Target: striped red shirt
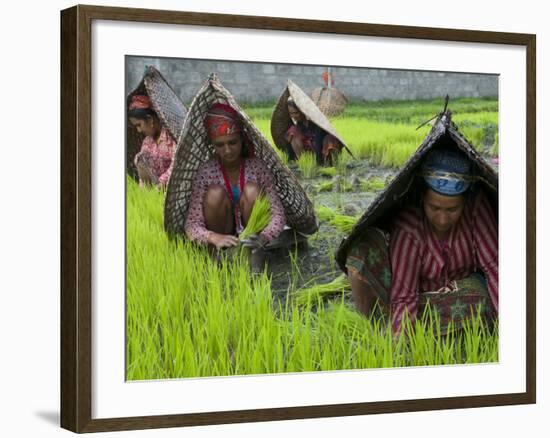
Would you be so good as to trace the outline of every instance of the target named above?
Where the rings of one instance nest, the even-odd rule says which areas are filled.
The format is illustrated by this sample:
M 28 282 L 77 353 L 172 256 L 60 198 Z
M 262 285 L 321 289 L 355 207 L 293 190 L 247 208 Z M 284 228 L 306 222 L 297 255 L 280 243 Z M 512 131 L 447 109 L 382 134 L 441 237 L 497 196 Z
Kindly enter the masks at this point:
M 419 293 L 438 290 L 448 286 L 451 281 L 465 278 L 477 270 L 481 270 L 487 279 L 489 294 L 494 308 L 498 312 L 498 228 L 493 212 L 485 194 L 481 190 L 474 198 L 468 201 L 458 222 L 444 243 L 438 240 L 420 209 L 404 208 L 394 220 L 390 243 L 390 253 L 392 269 L 392 283 L 390 295 L 393 331 L 400 331 L 401 320 L 406 312 L 414 321 L 418 310 Z

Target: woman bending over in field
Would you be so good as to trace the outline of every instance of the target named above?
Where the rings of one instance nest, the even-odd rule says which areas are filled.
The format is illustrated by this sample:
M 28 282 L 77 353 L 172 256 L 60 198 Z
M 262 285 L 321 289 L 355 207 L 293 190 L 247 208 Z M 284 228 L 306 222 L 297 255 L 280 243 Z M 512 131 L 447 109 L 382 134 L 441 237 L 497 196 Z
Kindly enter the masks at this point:
M 176 143 L 169 133 L 162 125 L 156 113 L 152 108 L 150 98 L 145 95 L 134 95 L 129 107 L 128 115 L 130 123 L 134 126 L 137 132 L 145 136 L 142 143 L 140 152 L 135 155 L 134 162 L 138 172 L 140 187 L 149 184 L 156 185 L 165 189 L 170 177 L 172 163 L 176 147 Z
M 366 315 L 370 315 L 376 302 L 390 313 L 394 333 L 400 333 L 405 314 L 413 322 L 428 303 L 436 309 L 442 326 L 442 332 L 446 332 L 452 321 L 456 330 L 477 308 L 489 321 L 498 313 L 498 227 L 494 213 L 483 188 L 472 185 L 472 163 L 465 154 L 455 149 L 438 149 L 430 151 L 422 163 L 418 190 L 421 195 L 418 204 L 406 205 L 399 209 L 391 222 L 388 247 L 378 229 L 370 229 L 350 247 L 346 263 L 354 301 L 359 311 Z M 384 260 L 388 260 L 390 266 L 385 266 Z
M 343 147 L 342 143 L 333 135 L 326 132 L 312 121 L 308 119 L 304 113 L 300 110 L 292 97 L 288 97 L 287 102 L 288 114 L 291 119 L 293 124 L 288 127 L 285 137 L 290 147 L 288 150 L 290 159 L 298 159 L 303 152 L 310 152 L 315 154 L 318 163 L 323 164 L 332 164 L 335 157 L 339 154 Z
M 281 201 L 276 191 L 272 174 L 260 159 L 252 156 L 253 151 L 243 130 L 237 112 L 227 104 L 216 103 L 211 106 L 204 119 L 204 123 L 209 139 L 215 151 L 215 157 L 203 163 L 195 176 L 187 218 L 185 224 L 185 234 L 189 239 L 218 248 L 237 246 L 239 242 L 238 236 L 247 224 L 255 202 L 261 192 L 268 196 L 271 209 L 271 221 L 259 235 L 254 237 L 259 246 L 263 246 L 281 233 L 285 224 L 285 215 Z

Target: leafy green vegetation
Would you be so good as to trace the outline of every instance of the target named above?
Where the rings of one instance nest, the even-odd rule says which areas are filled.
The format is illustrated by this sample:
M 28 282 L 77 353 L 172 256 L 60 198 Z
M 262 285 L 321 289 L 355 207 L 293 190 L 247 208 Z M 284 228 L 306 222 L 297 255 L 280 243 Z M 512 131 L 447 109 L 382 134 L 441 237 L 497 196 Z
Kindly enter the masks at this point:
M 328 240 L 324 249 L 329 254 L 325 272 L 314 278 L 304 278 L 303 265 L 297 250 L 290 252 L 288 270 L 290 279 L 284 297 L 276 296 L 267 270 L 251 277 L 245 251 L 222 251 L 219 256 L 184 239 L 168 240 L 163 228 L 164 193 L 153 188 L 140 189 L 132 179 L 127 178 L 127 272 L 126 319 L 127 379 L 138 380 L 390 367 L 491 362 L 498 361 L 498 327 L 490 329 L 476 315 L 462 332 L 442 336 L 437 323 L 437 315 L 428 311 L 413 324 L 406 325 L 403 336 L 394 337 L 384 319 L 366 318 L 355 310 L 351 302 L 349 282 L 335 264 L 334 253 L 342 234 L 349 233 L 362 211 L 345 210 L 349 197 L 383 189 L 388 178 L 355 172 L 355 160 L 343 151 L 333 168 L 318 167 L 312 153 L 296 163 L 303 179 L 320 177 L 307 183 L 321 192 L 323 202 L 316 202 L 316 211 L 323 231 L 312 237 L 309 242 L 322 240 L 321 233 L 335 235 L 336 240 Z M 351 103 L 343 114 L 333 119 L 333 123 L 356 157 L 372 166 L 399 167 L 419 145 L 429 129 L 428 125 L 416 130 L 417 126 L 442 110 L 442 100 L 412 102 Z M 493 99 L 457 99 L 450 102 L 454 121 L 475 146 L 494 155 L 498 154 L 498 102 Z M 270 121 L 273 104 L 245 107 L 245 111 L 271 143 Z M 287 163 L 286 155 L 276 148 L 283 163 Z M 266 225 L 254 226 L 256 233 Z M 325 207 L 324 201 L 338 208 Z
M 251 277 L 246 259 L 240 254 L 231 259 L 223 257 L 219 262 L 205 250 L 186 241 L 169 241 L 162 228 L 162 210 L 163 194 L 153 189 L 141 189 L 128 177 L 127 242 L 127 376 L 129 380 L 138 380 L 311 371 L 445 364 L 490 362 L 498 359 L 498 337 L 475 318 L 462 334 L 444 337 L 437 333 L 437 327 L 425 318 L 416 323 L 407 335 L 394 338 L 383 320 L 365 318 L 354 310 L 346 300 L 346 279 L 340 275 L 333 284 L 289 293 L 300 298 L 287 300 L 283 303 L 274 299 L 267 273 Z M 326 301 L 326 295 L 338 290 L 333 301 Z
M 318 168 L 315 154 L 308 152 L 303 152 L 300 156 L 297 161 L 298 168 L 299 168 L 304 179 L 309 179 L 314 178 L 317 174 Z
M 262 192 L 255 201 L 250 217 L 246 226 L 239 236 L 241 240 L 246 238 L 254 234 L 258 234 L 268 225 L 271 220 L 271 211 L 269 199 Z
M 371 164 L 394 168 L 400 167 L 418 147 L 430 129 L 429 124 L 417 129 L 418 126 L 432 118 L 442 110 L 444 101 L 438 99 L 425 101 L 393 101 L 350 103 L 344 113 L 332 119 L 331 122 L 357 159 L 369 159 Z M 494 136 L 498 126 L 498 100 L 489 98 L 485 99 L 463 98 L 450 100 L 449 107 L 452 111 L 453 120 L 469 140 L 478 150 L 494 153 Z M 248 106 L 244 109 L 268 140 L 273 144 L 270 129 L 270 123 L 273 106 Z M 349 155 L 343 152 L 340 158 L 349 163 Z

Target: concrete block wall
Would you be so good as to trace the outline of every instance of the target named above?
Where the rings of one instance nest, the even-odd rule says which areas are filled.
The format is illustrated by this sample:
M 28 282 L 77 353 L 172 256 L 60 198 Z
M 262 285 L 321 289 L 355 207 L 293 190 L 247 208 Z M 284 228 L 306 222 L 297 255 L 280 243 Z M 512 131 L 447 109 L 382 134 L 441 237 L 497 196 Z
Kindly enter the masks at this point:
M 154 65 L 188 106 L 203 82 L 211 72 L 216 72 L 224 86 L 234 95 L 238 102 L 255 103 L 273 101 L 279 97 L 288 79 L 294 80 L 308 95 L 315 88 L 323 85 L 321 74 L 325 70 L 324 66 L 276 64 L 161 58 L 126 57 L 126 94 L 130 92 L 139 84 L 146 65 Z M 498 77 L 494 75 L 421 71 L 391 70 L 364 68 L 334 67 L 332 70 L 336 86 L 351 101 L 405 100 L 416 99 L 432 99 L 443 98 L 448 93 L 452 98 L 463 97 L 498 97 Z

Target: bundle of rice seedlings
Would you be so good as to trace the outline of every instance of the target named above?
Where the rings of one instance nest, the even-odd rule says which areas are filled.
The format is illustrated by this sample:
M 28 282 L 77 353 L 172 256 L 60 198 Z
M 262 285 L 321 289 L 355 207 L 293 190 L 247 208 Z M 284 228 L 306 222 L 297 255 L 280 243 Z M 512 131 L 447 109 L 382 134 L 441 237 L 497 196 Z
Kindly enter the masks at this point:
M 255 201 L 250 217 L 246 226 L 239 237 L 241 240 L 247 238 L 253 234 L 258 234 L 268 225 L 271 220 L 271 212 L 269 199 L 262 192 Z
M 341 231 L 345 233 L 349 233 L 357 222 L 358 218 L 353 216 L 349 216 L 341 214 L 337 214 L 328 222 L 334 226 Z
M 322 205 L 320 205 L 316 207 L 316 213 L 320 221 L 330 221 L 337 213 L 337 211 L 329 207 Z
M 328 177 L 333 177 L 336 175 L 337 171 L 338 170 L 334 167 L 322 167 L 324 168 L 320 168 L 319 171 L 320 175 Z
M 335 227 L 341 231 L 345 233 L 349 233 L 357 221 L 359 217 L 342 214 L 332 208 L 321 205 L 316 207 L 316 213 L 320 221 L 327 222 Z
M 281 150 L 278 148 L 273 148 L 276 152 L 279 158 L 281 159 L 282 163 L 288 166 L 289 162 L 289 158 L 287 153 L 285 151 Z
M 293 292 L 291 296 L 292 301 L 299 306 L 309 306 L 313 304 L 317 304 L 320 299 L 334 295 L 340 296 L 343 294 L 349 294 L 351 291 L 351 287 L 345 275 L 342 274 L 329 283 L 323 284 L 317 284 L 310 287 L 299 289 Z
M 335 163 L 335 167 L 338 173 L 345 174 L 345 173 L 347 169 L 347 165 L 352 159 L 351 155 L 347 153 L 340 153 L 336 158 Z M 355 152 L 353 145 L 350 145 L 350 148 Z
M 329 182 L 325 182 L 320 184 L 317 186 L 317 190 L 320 192 L 325 192 L 334 190 L 333 189 L 333 184 L 330 180 Z
M 315 177 L 317 172 L 317 164 L 315 154 L 308 152 L 303 152 L 297 160 L 297 164 L 302 174 L 305 179 L 310 179 Z
M 371 177 L 366 180 L 361 180 L 360 183 L 360 187 L 362 191 L 377 191 L 382 190 L 385 186 L 385 182 L 382 178 L 374 176 L 375 177 Z

